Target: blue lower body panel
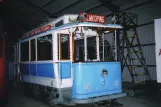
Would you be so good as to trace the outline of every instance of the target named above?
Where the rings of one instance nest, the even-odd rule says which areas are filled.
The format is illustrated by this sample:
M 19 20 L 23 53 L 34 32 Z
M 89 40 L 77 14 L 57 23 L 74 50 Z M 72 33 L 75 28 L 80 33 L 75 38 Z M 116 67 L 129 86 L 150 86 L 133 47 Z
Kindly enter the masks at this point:
M 37 76 L 37 64 L 30 64 L 30 69 L 32 77 L 33 76 Z
M 59 63 L 60 65 L 60 70 L 58 70 L 58 75 L 61 75 L 61 78 L 64 79 L 71 78 L 71 62 L 63 62 Z M 58 64 L 58 66 L 59 66 L 59 65 Z
M 121 66 L 119 62 L 94 62 L 90 63 L 77 63 L 73 64 L 74 72 L 74 81 L 72 89 L 72 98 L 75 99 L 85 99 L 95 97 L 97 97 L 109 95 L 120 93 L 122 93 L 122 88 L 121 71 Z M 105 71 L 105 75 L 104 73 Z
M 37 70 L 38 76 L 45 77 L 49 77 L 54 78 L 54 70 L 53 63 L 46 63 L 44 64 L 37 64 Z
M 54 64 L 52 63 L 29 63 L 31 64 L 27 63 L 22 63 L 24 64 L 20 64 L 20 70 L 23 75 L 27 75 L 36 76 L 42 77 L 55 78 L 54 71 Z

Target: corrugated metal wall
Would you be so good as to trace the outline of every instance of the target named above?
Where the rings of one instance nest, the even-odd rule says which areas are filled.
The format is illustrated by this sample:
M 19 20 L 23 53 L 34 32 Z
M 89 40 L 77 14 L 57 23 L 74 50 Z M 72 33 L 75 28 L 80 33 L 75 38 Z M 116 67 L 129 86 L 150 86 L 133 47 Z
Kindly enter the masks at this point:
M 151 25 L 148 25 L 137 28 L 137 30 L 140 42 L 142 43 L 140 44 L 146 44 L 155 43 L 154 29 L 154 24 L 149 24 Z M 155 19 L 151 20 L 152 21 Z
M 153 80 L 156 80 L 156 67 L 151 65 L 156 65 L 155 50 L 155 45 L 148 45 L 148 44 L 155 43 L 154 25 L 155 24 L 150 24 L 148 25 L 139 27 L 138 29 L 137 27 L 137 31 L 139 36 L 140 42 L 142 45 L 147 44 L 147 45 L 146 46 L 142 46 L 144 56 L 146 60 L 146 64 L 149 65 L 148 68 L 150 75 Z M 135 8 L 128 11 L 128 12 L 137 14 L 138 16 L 138 22 L 139 26 L 141 24 L 147 23 L 153 21 L 154 21 L 155 18 L 160 18 L 161 16 L 161 9 L 160 4 L 161 6 L 161 1 L 159 0 L 153 3 L 147 4 L 146 4 L 140 7 Z M 131 81 L 131 77 L 130 79 L 128 72 L 127 74 L 128 70 L 126 69 L 125 68 L 123 75 L 124 80 L 129 81 Z M 142 72 L 143 69 L 139 69 L 138 67 L 137 72 Z
M 156 65 L 155 50 L 155 45 L 151 45 L 149 44 L 154 44 L 155 42 L 154 25 L 155 24 L 149 24 L 149 25 L 138 27 L 137 30 L 139 36 L 140 42 L 143 46 L 142 47 L 144 56 L 146 60 L 147 65 L 149 65 L 148 68 L 150 75 L 153 80 L 156 80 L 156 67 L 152 65 Z M 138 25 L 143 24 L 154 21 L 155 18 L 160 18 L 161 16 L 161 1 L 159 0 L 156 1 L 152 3 L 146 4 L 140 7 L 134 8 L 127 11 L 127 12 L 134 13 L 138 15 Z M 125 68 L 123 72 L 123 81 L 131 81 L 131 78 L 129 72 L 127 68 Z M 120 7 L 123 9 L 134 5 L 130 4 L 129 5 L 129 6 L 127 5 L 123 7 Z M 108 17 L 107 20 L 110 24 L 111 22 L 111 17 Z M 143 69 L 137 68 L 137 72 L 142 72 Z M 127 0 L 123 0 L 121 1 L 125 1 Z M 134 2 L 137 4 L 139 3 Z M 126 55 L 126 52 L 125 53 Z

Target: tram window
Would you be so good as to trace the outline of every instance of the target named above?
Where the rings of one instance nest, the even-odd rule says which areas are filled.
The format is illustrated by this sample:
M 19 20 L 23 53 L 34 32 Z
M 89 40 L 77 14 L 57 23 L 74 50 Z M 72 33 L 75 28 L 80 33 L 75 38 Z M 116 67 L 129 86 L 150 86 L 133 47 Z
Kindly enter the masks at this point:
M 41 37 L 37 38 L 37 59 L 38 61 L 47 60 L 52 60 L 53 59 L 52 44 L 52 35 L 51 34 Z
M 87 58 L 91 60 L 97 59 L 97 57 L 96 52 L 97 54 L 96 45 L 96 37 L 89 37 L 91 38 L 87 38 L 87 51 L 88 53 Z
M 70 59 L 70 50 L 69 46 L 70 48 L 69 34 L 60 34 L 60 40 L 59 38 L 60 48 L 60 59 L 61 59 L 64 60 L 62 59 L 66 60 Z
M 34 39 L 30 41 L 30 49 L 31 61 L 35 61 L 36 59 L 36 52 L 35 43 L 35 39 Z
M 63 20 L 60 21 L 55 24 L 55 28 L 56 27 L 63 25 Z
M 111 56 L 111 50 L 109 50 L 113 47 L 111 47 L 109 42 L 106 40 L 104 42 L 104 60 L 107 60 L 105 61 L 109 60 L 109 59 Z M 100 60 L 103 60 L 103 43 L 100 39 L 99 43 L 100 42 L 99 48 L 100 56 Z
M 29 61 L 29 41 L 27 41 L 22 43 L 21 44 L 21 61 Z
M 79 49 L 79 61 L 84 61 L 84 46 L 80 46 Z

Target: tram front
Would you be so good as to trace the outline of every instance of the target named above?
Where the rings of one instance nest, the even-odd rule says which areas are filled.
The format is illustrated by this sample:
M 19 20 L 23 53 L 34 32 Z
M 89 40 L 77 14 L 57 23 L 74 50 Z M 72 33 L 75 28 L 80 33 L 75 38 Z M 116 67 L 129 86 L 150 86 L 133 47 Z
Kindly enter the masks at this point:
M 73 71 L 73 75 L 74 75 L 73 79 L 72 94 L 73 102 L 78 103 L 87 103 L 98 102 L 100 101 L 114 99 L 122 97 L 126 95 L 122 90 L 121 68 L 121 64 L 118 60 L 117 49 L 118 49 L 117 44 L 117 38 L 116 31 L 122 28 L 120 25 L 110 24 L 103 24 L 85 22 L 78 24 L 75 28 L 75 32 L 73 32 L 74 38 L 74 44 L 73 65 L 72 63 Z

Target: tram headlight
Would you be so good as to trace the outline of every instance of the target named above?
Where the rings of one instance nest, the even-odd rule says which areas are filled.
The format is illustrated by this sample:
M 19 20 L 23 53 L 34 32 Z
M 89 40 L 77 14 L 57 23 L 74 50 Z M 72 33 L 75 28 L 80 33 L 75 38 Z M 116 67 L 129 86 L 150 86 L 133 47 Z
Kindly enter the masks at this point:
M 108 75 L 108 73 L 107 69 L 103 69 L 102 72 L 102 74 L 104 77 Z
M 73 16 L 70 16 L 69 19 L 70 22 L 76 22 L 77 21 L 77 17 Z

